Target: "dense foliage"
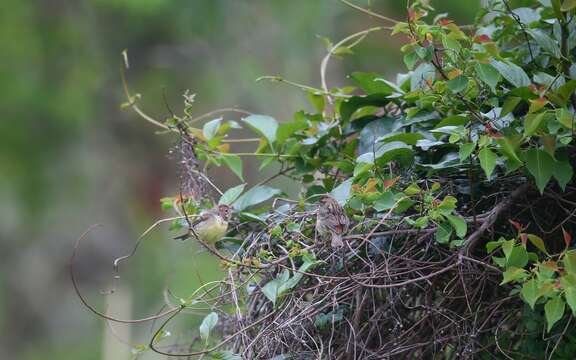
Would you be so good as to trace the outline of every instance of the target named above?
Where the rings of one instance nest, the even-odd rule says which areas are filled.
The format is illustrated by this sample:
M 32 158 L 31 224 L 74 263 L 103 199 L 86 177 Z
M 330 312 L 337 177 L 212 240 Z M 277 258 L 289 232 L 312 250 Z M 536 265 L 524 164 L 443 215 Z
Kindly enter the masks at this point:
M 429 20 L 429 1 L 419 0 L 409 5 L 407 22 L 396 22 L 392 28 L 376 27 L 354 34 L 334 45 L 327 39 L 328 53 L 321 66 L 322 87 L 317 89 L 276 77 L 268 79 L 294 85 L 307 92 L 315 111 L 297 111 L 292 121 L 278 122 L 270 116 L 249 114 L 238 121 L 215 118 L 197 126 L 206 117 L 194 118 L 194 97 L 187 95 L 184 114 L 157 124 L 179 134 L 183 189 L 178 196 L 163 199 L 164 208 L 174 208 L 179 214 L 172 227 L 180 232 L 188 226 L 188 217 L 214 204 L 207 189 L 212 185 L 205 172 L 212 166 L 226 166 L 243 182 L 243 158 L 261 158 L 260 169 L 276 167 L 272 176 L 255 185 L 242 184 L 225 191 L 217 202 L 232 204 L 236 211 L 236 224 L 212 251 L 229 271 L 226 280 L 209 284 L 178 304 L 149 344 L 158 353 L 186 355 L 179 347 L 161 351 L 169 321 L 185 309 L 208 305 L 213 310 L 202 322 L 197 355 L 206 352 L 219 359 L 398 358 L 543 358 L 570 359 L 576 348 L 576 335 L 570 326 L 576 311 L 576 252 L 572 243 L 575 207 L 573 176 L 576 67 L 573 63 L 576 44 L 575 0 L 546 0 L 521 2 L 493 1 L 480 13 L 474 26 L 458 26 L 444 14 Z M 354 86 L 328 87 L 325 73 L 331 57 L 350 55 L 363 38 L 374 31 L 391 31 L 392 35 L 406 38 L 404 61 L 409 71 L 389 81 L 376 73 L 356 72 L 349 75 Z M 345 237 L 346 247 L 341 252 L 318 240 L 314 229 L 317 194 L 331 193 L 344 207 L 353 225 Z M 258 135 L 258 148 L 252 153 L 235 153 L 234 131 L 245 126 Z M 301 185 L 301 192 L 293 200 L 267 183 L 283 175 Z M 133 96 L 127 105 L 138 109 Z

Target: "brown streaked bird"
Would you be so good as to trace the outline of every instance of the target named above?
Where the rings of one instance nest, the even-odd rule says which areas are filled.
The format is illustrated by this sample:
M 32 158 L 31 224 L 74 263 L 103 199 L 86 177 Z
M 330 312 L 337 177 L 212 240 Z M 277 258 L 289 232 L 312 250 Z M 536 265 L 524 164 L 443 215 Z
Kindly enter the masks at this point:
M 221 204 L 209 210 L 203 211 L 195 221 L 191 225 L 190 232 L 176 238 L 177 239 L 184 240 L 190 237 L 196 237 L 200 240 L 209 244 L 213 244 L 221 239 L 226 235 L 228 228 L 228 223 L 231 217 L 232 209 L 229 205 Z
M 331 246 L 335 248 L 342 247 L 344 244 L 342 240 L 342 234 L 348 230 L 349 220 L 345 214 L 343 209 L 337 201 L 330 195 L 327 194 L 322 196 L 319 202 L 316 225 L 316 229 L 319 235 L 324 238 L 329 235 L 331 240 Z

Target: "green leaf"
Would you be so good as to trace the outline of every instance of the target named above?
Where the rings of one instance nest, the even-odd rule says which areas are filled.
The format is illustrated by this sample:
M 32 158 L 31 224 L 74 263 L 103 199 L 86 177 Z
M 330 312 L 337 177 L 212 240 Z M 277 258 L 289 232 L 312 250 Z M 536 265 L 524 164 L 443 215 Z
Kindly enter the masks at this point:
M 400 164 L 407 165 L 411 163 L 413 158 L 413 154 L 412 147 L 400 141 L 394 141 L 380 145 L 375 152 L 368 152 L 361 155 L 356 159 L 356 163 L 373 163 L 376 161 L 380 165 L 384 165 L 393 160 L 397 160 Z
M 281 193 L 281 190 L 262 185 L 263 186 L 257 186 L 251 189 L 238 198 L 233 204 L 234 208 L 241 211 L 249 207 L 260 203 L 270 199 L 270 198 Z
M 466 143 L 461 145 L 460 144 L 459 153 L 459 157 L 461 162 L 462 162 L 468 158 L 473 152 L 477 144 L 473 143 Z
M 486 244 L 486 248 L 488 253 L 492 253 L 495 250 L 501 247 L 502 244 L 504 240 L 503 239 L 503 238 L 498 239 L 500 240 L 495 241 L 491 241 Z
M 574 116 L 568 109 L 564 108 L 560 108 L 556 110 L 556 118 L 559 123 L 566 128 L 570 130 L 574 129 Z
M 242 160 L 238 155 L 230 154 L 222 154 L 221 158 L 226 165 L 240 178 L 240 180 L 244 181 L 243 176 L 243 164 Z
M 376 163 L 380 165 L 388 164 L 390 161 L 394 160 L 404 165 L 408 165 L 412 162 L 413 154 L 412 147 L 402 142 L 398 141 L 395 141 L 384 144 L 378 148 L 375 154 L 376 159 Z
M 374 94 L 381 94 L 390 95 L 397 91 L 396 90 L 384 82 L 377 80 L 383 76 L 376 73 L 354 72 L 349 76 L 353 81 L 369 95 Z
M 303 277 L 303 272 L 307 272 L 308 269 L 317 264 L 317 262 L 307 259 L 301 266 L 298 272 L 295 272 L 293 276 L 290 279 L 290 274 L 287 269 L 282 272 L 280 276 L 264 285 L 262 289 L 263 294 L 276 306 L 277 300 L 288 291 L 296 286 Z
M 387 105 L 390 101 L 386 94 L 379 93 L 375 93 L 367 96 L 354 96 L 350 98 L 343 102 L 340 106 L 340 114 L 342 122 L 347 122 L 357 110 L 369 106 L 383 107 Z
M 229 189 L 224 192 L 219 201 L 219 204 L 225 204 L 229 205 L 233 203 L 240 195 L 243 191 L 246 186 L 246 184 L 242 184 L 237 186 L 236 186 Z
M 554 172 L 553 176 L 555 177 L 563 191 L 565 190 L 566 186 L 572 179 L 574 171 L 569 161 L 566 160 L 562 161 L 557 161 L 554 166 Z
M 426 89 L 428 86 L 426 82 L 428 80 L 432 81 L 435 77 L 436 71 L 435 67 L 431 64 L 427 63 L 422 63 L 411 73 L 410 90 L 415 91 L 421 89 Z
M 569 306 L 572 311 L 573 316 L 576 316 L 576 286 L 571 285 L 573 286 L 564 286 L 566 302 L 567 302 Z
M 576 0 L 564 0 L 560 9 L 562 10 L 560 11 L 566 12 L 570 11 L 575 8 L 576 8 Z
M 307 95 L 309 101 L 317 112 L 323 112 L 326 104 L 325 97 L 322 93 L 319 93 L 315 91 L 309 91 Z
M 449 81 L 447 83 L 448 88 L 454 93 L 459 93 L 463 91 L 467 88 L 468 84 L 468 80 L 469 81 L 467 77 L 462 75 L 460 75 Z
M 572 274 L 576 275 L 576 250 L 570 250 L 565 253 L 563 260 L 563 264 L 566 271 L 570 274 Z
M 467 225 L 463 218 L 453 215 L 444 215 L 453 227 L 455 229 L 456 233 L 459 238 L 463 238 L 466 235 L 467 231 Z
M 530 85 L 531 83 L 530 79 L 523 69 L 514 63 L 510 63 L 496 60 L 492 60 L 491 65 L 509 82 L 516 87 L 525 87 Z
M 495 168 L 497 159 L 496 153 L 495 155 L 490 149 L 486 148 L 482 148 L 478 154 L 478 159 L 479 157 L 481 167 L 484 171 L 489 180 Z
M 453 116 L 447 117 L 443 119 L 434 127 L 435 129 L 444 127 L 449 126 L 464 126 L 468 124 L 470 120 L 468 116 L 458 115 Z
M 542 150 L 536 149 L 531 149 L 526 152 L 525 156 L 527 169 L 532 175 L 535 179 L 539 190 L 543 194 L 545 188 L 548 182 L 552 176 L 554 172 L 554 165 L 555 161 L 548 153 Z
M 503 279 L 500 285 L 503 285 L 510 282 L 515 281 L 521 280 L 528 276 L 527 271 L 521 268 L 511 267 L 510 266 L 503 274 Z
M 275 306 L 278 299 L 281 294 L 284 285 L 288 280 L 290 275 L 288 270 L 286 268 L 279 277 L 270 281 L 262 287 L 262 292 L 273 304 Z
M 278 122 L 273 118 L 269 116 L 261 115 L 251 115 L 241 120 L 245 123 L 252 129 L 268 140 L 268 143 L 271 144 L 275 142 L 276 138 L 276 134 L 278 127 Z
M 216 118 L 218 119 L 211 120 L 204 124 L 203 129 L 203 134 L 206 139 L 208 141 L 213 139 L 216 135 L 219 129 L 221 124 L 222 118 Z
M 561 106 L 565 106 L 567 101 L 569 100 L 571 95 L 573 94 L 576 89 L 576 80 L 570 80 L 556 90 L 555 94 L 560 97 L 560 103 L 559 103 Z
M 353 179 L 348 179 L 333 189 L 331 192 L 332 197 L 341 205 L 347 204 L 346 203 L 350 195 Z
M 524 123 L 525 123 L 524 136 L 527 137 L 532 136 L 535 132 L 541 128 L 544 122 L 548 116 L 546 112 L 541 112 L 543 113 L 531 114 L 526 115 Z
M 543 49 L 550 54 L 557 58 L 561 58 L 561 52 L 558 44 L 551 35 L 544 34 L 542 31 L 528 28 L 526 31 L 536 42 Z
M 455 197 L 448 195 L 441 202 L 438 206 L 437 208 L 445 215 L 450 215 L 451 212 L 456 209 L 457 200 Z
M 432 59 L 433 53 L 433 47 L 431 46 L 424 47 L 420 46 L 416 46 L 415 51 L 416 53 L 422 60 L 429 61 Z
M 502 117 L 503 117 L 512 112 L 522 100 L 522 99 L 523 98 L 511 96 L 513 97 L 509 97 L 504 101 L 500 115 Z
M 409 145 L 415 145 L 418 140 L 424 139 L 423 135 L 419 133 L 392 133 L 381 137 L 377 139 L 378 142 L 387 143 L 395 141 L 399 141 Z
M 542 252 L 546 254 L 548 254 L 547 250 L 544 243 L 543 239 L 536 235 L 532 234 L 527 234 L 528 240 L 538 249 Z
M 452 232 L 452 227 L 449 222 L 444 222 L 440 224 L 439 224 L 436 231 L 435 236 L 436 242 L 440 243 L 441 244 L 445 244 L 449 242 Z
M 547 330 L 549 333 L 555 323 L 561 319 L 564 314 L 565 308 L 565 301 L 559 296 L 557 296 L 547 301 L 544 308 L 545 310 L 545 315 L 547 323 Z
M 371 170 L 374 166 L 375 165 L 371 162 L 372 163 L 358 162 L 354 168 L 353 175 L 355 177 L 357 177 L 366 173 Z
M 311 267 L 315 266 L 318 262 L 309 259 L 305 259 L 307 260 L 302 264 L 298 270 L 298 272 L 295 272 L 293 276 L 287 281 L 285 283 L 282 289 L 281 288 L 282 293 L 283 293 L 297 286 L 300 281 L 304 275 L 303 273 L 307 272 Z
M 475 66 L 475 70 L 480 80 L 481 80 L 489 86 L 493 92 L 496 92 L 496 87 L 499 82 L 501 78 L 499 73 L 493 66 L 489 64 L 477 63 Z
M 539 297 L 538 290 L 538 284 L 536 279 L 531 279 L 524 283 L 522 287 L 521 294 L 524 300 L 530 307 L 533 311 L 536 302 L 540 296 Z
M 276 141 L 280 144 L 284 143 L 288 138 L 298 131 L 308 129 L 309 125 L 304 121 L 294 121 L 296 122 L 280 123 L 276 132 Z
M 403 57 L 403 60 L 406 66 L 409 70 L 413 70 L 415 65 L 418 60 L 418 55 L 415 53 L 417 52 L 410 52 Z
M 422 192 L 422 190 L 417 184 L 414 183 L 410 185 L 404 190 L 405 195 L 412 196 L 418 194 Z
M 509 240 L 506 240 L 502 242 L 502 246 L 501 247 L 507 260 L 509 259 L 513 249 L 514 249 L 515 244 L 515 240 L 513 239 Z
M 212 312 L 206 316 L 199 327 L 200 334 L 202 339 L 206 341 L 208 340 L 211 330 L 217 325 L 219 318 L 218 314 L 216 312 Z
M 511 267 L 522 268 L 526 266 L 529 260 L 528 254 L 525 248 L 521 246 L 513 246 L 512 248 L 506 257 L 506 265 L 509 269 Z
M 392 209 L 396 203 L 394 196 L 391 191 L 386 191 L 374 202 L 373 207 L 375 210 L 379 212 Z
M 496 139 L 497 144 L 499 145 L 499 149 L 502 154 L 509 160 L 516 163 L 522 163 L 522 162 L 516 153 L 516 145 L 512 138 L 508 137 L 504 137 L 502 138 Z

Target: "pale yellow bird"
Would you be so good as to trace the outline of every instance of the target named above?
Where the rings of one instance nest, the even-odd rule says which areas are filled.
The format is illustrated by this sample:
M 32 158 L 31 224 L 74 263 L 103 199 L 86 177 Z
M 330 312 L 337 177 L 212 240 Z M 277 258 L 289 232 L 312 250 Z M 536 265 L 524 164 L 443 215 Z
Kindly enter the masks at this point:
M 200 240 L 209 244 L 213 244 L 223 238 L 226 234 L 228 230 L 228 223 L 230 219 L 232 211 L 231 207 L 229 205 L 221 204 L 214 208 L 201 213 L 195 221 L 191 223 L 191 228 L 188 234 L 177 237 L 176 239 L 184 240 L 190 237 L 196 237 Z

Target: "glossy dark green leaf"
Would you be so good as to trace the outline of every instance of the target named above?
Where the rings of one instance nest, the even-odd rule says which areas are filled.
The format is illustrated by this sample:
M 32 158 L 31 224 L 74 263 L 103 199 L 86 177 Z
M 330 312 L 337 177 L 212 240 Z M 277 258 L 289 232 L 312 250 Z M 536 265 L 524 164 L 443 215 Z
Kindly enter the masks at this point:
M 246 184 L 243 184 L 230 188 L 224 192 L 219 201 L 219 204 L 232 204 L 240 195 L 243 191 L 246 186 Z
M 537 186 L 542 194 L 548 182 L 554 173 L 554 166 L 555 162 L 553 158 L 546 152 L 542 150 L 536 149 L 531 149 L 526 152 L 525 156 L 527 169 L 532 175 L 535 178 Z
M 491 65 L 509 82 L 516 87 L 525 87 L 530 85 L 531 83 L 530 79 L 526 73 L 522 68 L 515 64 L 510 62 L 505 62 L 496 60 L 492 60 Z
M 380 211 L 389 210 L 393 208 L 396 202 L 394 195 L 390 191 L 386 191 L 375 201 L 373 207 L 376 211 Z
M 395 141 L 399 141 L 409 145 L 415 145 L 418 140 L 424 139 L 424 135 L 417 133 L 392 133 L 379 138 L 378 137 L 377 141 L 383 143 L 387 143 Z
M 376 158 L 376 163 L 380 165 L 387 164 L 391 161 L 394 160 L 404 165 L 408 165 L 412 162 L 414 153 L 411 146 L 399 141 L 395 141 L 386 143 L 379 147 L 375 154 Z
M 354 72 L 349 77 L 361 88 L 365 91 L 367 95 L 377 94 L 390 95 L 396 92 L 394 88 L 379 79 L 382 78 L 382 75 L 376 73 Z
M 540 47 L 550 54 L 556 58 L 560 58 L 561 54 L 559 45 L 556 41 L 552 35 L 545 34 L 541 30 L 535 29 L 526 29 L 526 31 L 536 42 Z
M 512 112 L 522 100 L 522 98 L 520 97 L 511 96 L 506 99 L 503 104 L 500 116 L 505 116 Z
M 478 156 L 480 163 L 481 167 L 484 171 L 488 179 L 490 179 L 494 170 L 496 166 L 497 158 L 496 154 L 488 148 L 484 148 L 479 151 Z
M 433 128 L 440 128 L 448 126 L 463 126 L 468 124 L 470 120 L 468 116 L 462 115 L 457 115 L 455 116 L 451 116 L 443 119 Z
M 467 88 L 468 84 L 468 80 L 469 81 L 467 77 L 462 75 L 460 75 L 450 80 L 447 83 L 448 88 L 454 93 L 459 93 L 463 91 Z
M 554 166 L 554 170 L 553 175 L 564 192 L 567 184 L 572 180 L 574 173 L 572 166 L 569 161 L 565 160 L 563 161 L 557 161 Z
M 477 63 L 475 66 L 475 71 L 478 76 L 478 78 L 488 85 L 493 92 L 496 92 L 496 87 L 501 78 L 500 74 L 493 66 L 489 64 Z
M 234 208 L 241 211 L 249 207 L 263 202 L 268 200 L 274 196 L 280 194 L 281 190 L 262 185 L 263 186 L 257 186 L 249 190 L 241 196 L 235 201 L 233 203 Z
M 361 108 L 369 106 L 382 107 L 386 106 L 390 101 L 385 94 L 379 93 L 366 96 L 355 96 L 348 99 L 341 104 L 340 109 L 340 115 L 343 122 L 348 122 L 354 113 Z

